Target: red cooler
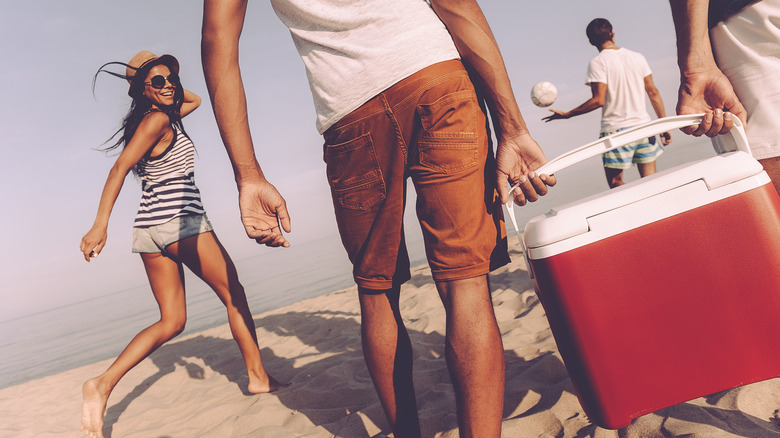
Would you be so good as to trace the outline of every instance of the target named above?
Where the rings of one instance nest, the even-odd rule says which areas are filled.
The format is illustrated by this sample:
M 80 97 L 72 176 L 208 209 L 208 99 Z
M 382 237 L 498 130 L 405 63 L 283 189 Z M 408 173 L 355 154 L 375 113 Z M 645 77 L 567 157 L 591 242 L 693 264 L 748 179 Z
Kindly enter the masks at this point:
M 639 416 L 702 396 L 780 375 L 780 198 L 760 164 L 752 157 L 740 123 L 728 133 L 712 140 L 719 155 L 664 171 L 581 201 L 558 207 L 528 222 L 523 237 L 527 261 L 561 355 L 586 414 L 597 425 L 612 429 L 623 428 Z M 701 116 L 678 116 L 658 120 L 606 137 L 550 161 L 537 172 L 550 174 L 575 163 L 645 137 L 697 123 Z

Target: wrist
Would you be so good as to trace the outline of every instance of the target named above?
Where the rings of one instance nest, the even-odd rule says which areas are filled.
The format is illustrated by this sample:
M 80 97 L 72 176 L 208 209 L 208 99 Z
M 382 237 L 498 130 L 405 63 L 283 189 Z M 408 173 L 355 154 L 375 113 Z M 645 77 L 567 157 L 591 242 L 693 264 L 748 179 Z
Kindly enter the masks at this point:
M 97 218 L 94 222 L 92 228 L 92 229 L 106 231 L 108 225 L 108 221 L 101 218 Z
M 703 34 L 688 37 L 682 40 L 678 41 L 678 66 L 681 72 L 696 70 L 708 69 L 716 65 L 708 35 L 704 29 Z
M 258 163 L 255 160 L 255 163 L 245 164 L 246 165 L 236 164 L 234 166 L 234 176 L 236 184 L 239 186 L 261 183 L 266 181 L 263 173 Z
M 519 113 L 514 117 L 505 116 L 507 117 L 495 117 L 494 123 L 497 137 L 505 137 L 512 138 L 530 134 L 526 125 L 522 117 Z
M 515 132 L 511 134 L 497 135 L 498 145 L 500 147 L 506 144 L 507 141 L 514 142 L 521 142 L 527 139 L 533 140 L 530 131 L 526 130 L 520 130 Z
M 699 51 L 680 57 L 678 61 L 678 66 L 682 75 L 688 72 L 694 72 L 710 70 L 718 67 L 710 50 L 699 50 Z

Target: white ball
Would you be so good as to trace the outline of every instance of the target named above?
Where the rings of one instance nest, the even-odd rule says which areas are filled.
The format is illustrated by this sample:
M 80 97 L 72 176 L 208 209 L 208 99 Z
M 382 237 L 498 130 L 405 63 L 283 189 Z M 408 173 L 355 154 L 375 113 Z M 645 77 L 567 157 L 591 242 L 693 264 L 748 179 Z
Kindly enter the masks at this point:
M 539 107 L 546 107 L 552 105 L 555 101 L 557 97 L 557 89 L 552 83 L 545 81 L 536 83 L 532 88 L 531 93 L 531 99 L 534 104 Z

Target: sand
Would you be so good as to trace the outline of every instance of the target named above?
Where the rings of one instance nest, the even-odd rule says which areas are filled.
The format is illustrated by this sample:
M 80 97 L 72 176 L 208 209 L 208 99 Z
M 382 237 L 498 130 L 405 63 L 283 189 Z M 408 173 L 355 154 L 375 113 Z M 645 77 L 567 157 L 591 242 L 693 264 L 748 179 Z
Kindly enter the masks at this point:
M 181 338 L 165 345 L 134 369 L 117 385 L 108 403 L 104 432 L 106 437 L 182 438 L 187 437 L 380 437 L 389 431 L 362 357 L 359 330 L 359 310 L 354 287 L 255 316 L 263 361 L 271 374 L 292 386 L 273 394 L 249 395 L 243 392 L 247 381 L 242 359 L 226 325 Z M 520 254 L 513 253 L 513 263 L 493 273 L 491 279 L 496 313 L 503 337 L 507 368 L 503 437 L 595 437 L 742 437 L 759 438 L 780 436 L 780 379 L 768 380 L 679 404 L 636 419 L 629 427 L 616 431 L 603 429 L 591 424 L 580 406 Z M 418 267 L 402 292 L 402 309 L 415 349 L 415 383 L 424 437 L 452 438 L 458 436 L 452 389 L 443 356 L 444 313 L 427 267 Z M 110 364 L 109 360 L 0 390 L 0 437 L 78 437 L 80 433 L 81 383 L 101 372 Z

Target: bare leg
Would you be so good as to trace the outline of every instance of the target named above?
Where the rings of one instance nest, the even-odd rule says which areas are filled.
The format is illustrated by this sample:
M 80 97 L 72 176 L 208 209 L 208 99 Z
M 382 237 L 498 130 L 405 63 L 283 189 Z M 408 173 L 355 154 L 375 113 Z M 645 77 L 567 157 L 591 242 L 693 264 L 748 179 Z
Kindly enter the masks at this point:
M 647 163 L 639 163 L 637 164 L 639 172 L 641 177 L 645 177 L 650 175 L 656 173 L 656 163 L 654 160 L 653 162 Z
M 399 438 L 416 438 L 421 436 L 420 428 L 412 376 L 412 349 L 410 340 L 400 314 L 399 305 L 399 289 L 394 289 L 383 293 L 360 293 L 362 346 L 365 360 L 387 418 L 395 436 Z
M 461 437 L 500 437 L 502 420 L 505 378 L 505 358 L 501 337 L 495 317 L 486 276 L 481 276 L 476 278 L 436 283 L 447 314 L 445 352 L 450 373 L 455 389 L 458 412 L 458 419 Z
M 249 382 L 247 391 L 254 394 L 271 392 L 285 386 L 268 375 L 262 363 L 256 335 L 253 317 L 249 309 L 244 289 L 239 281 L 237 272 L 231 259 L 212 231 L 181 240 L 168 246 L 166 250 L 181 261 L 212 288 L 226 307 L 231 332 L 241 351 L 247 370 Z
M 604 169 L 608 184 L 610 188 L 615 188 L 624 184 L 622 179 L 623 169 L 617 169 L 605 167 Z
M 88 436 L 102 438 L 103 419 L 109 395 L 120 379 L 131 369 L 161 345 L 183 331 L 186 320 L 186 308 L 182 270 L 178 263 L 160 254 L 142 254 L 141 256 L 156 300 L 161 312 L 160 320 L 137 334 L 107 370 L 102 374 L 84 383 L 83 388 L 82 429 Z
M 763 159 L 758 161 L 763 165 L 765 170 L 771 179 L 776 190 L 780 193 L 780 157 L 772 157 L 774 158 Z

